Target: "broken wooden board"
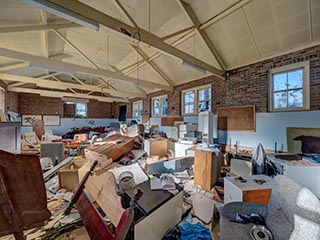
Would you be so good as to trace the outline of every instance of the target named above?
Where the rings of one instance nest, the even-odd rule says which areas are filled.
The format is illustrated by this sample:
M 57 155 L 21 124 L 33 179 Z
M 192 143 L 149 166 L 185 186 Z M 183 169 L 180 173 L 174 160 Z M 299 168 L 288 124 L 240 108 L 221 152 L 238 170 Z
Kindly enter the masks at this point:
M 115 179 L 112 173 L 105 170 L 100 171 L 100 172 L 93 175 L 89 177 L 85 185 L 86 188 L 101 208 L 103 210 L 114 225 L 117 226 L 122 214 L 125 210 L 121 207 L 121 199 L 116 193 Z
M 0 198 L 0 237 L 20 230 L 24 230 L 43 225 L 44 221 L 50 218 L 51 214 L 47 208 L 47 202 L 46 193 L 39 157 L 32 155 L 16 155 L 0 150 L 0 187 L 1 191 Z M 18 228 L 14 225 L 18 224 Z
M 103 163 L 101 162 L 106 161 L 111 158 L 114 162 L 118 159 L 123 155 L 129 152 L 133 149 L 134 145 L 134 138 L 131 138 L 126 136 L 122 136 L 119 134 L 114 134 L 112 135 L 107 137 L 102 141 L 99 144 L 99 146 L 91 146 L 86 148 L 85 151 L 85 155 L 87 160 L 93 161 L 98 160 L 99 163 Z M 96 155 L 99 154 L 100 156 Z

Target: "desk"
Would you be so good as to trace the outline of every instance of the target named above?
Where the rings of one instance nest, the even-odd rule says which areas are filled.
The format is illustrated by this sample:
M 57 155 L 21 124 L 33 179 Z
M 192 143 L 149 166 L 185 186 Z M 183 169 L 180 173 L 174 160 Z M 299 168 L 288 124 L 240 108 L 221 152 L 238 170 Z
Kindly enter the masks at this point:
M 151 191 L 149 180 L 137 186 L 144 190 L 144 194 L 138 203 L 138 209 L 143 213 L 139 216 L 135 217 L 134 228 L 134 239 L 140 240 L 161 239 L 168 230 L 174 226 L 181 220 L 181 216 L 183 212 L 182 206 L 183 200 L 181 190 L 176 196 L 164 191 Z M 90 177 L 85 185 L 87 189 L 102 209 L 110 219 L 113 224 L 117 225 L 124 210 L 121 205 L 121 198 L 116 194 L 115 189 L 114 176 L 109 172 L 105 170 Z M 130 198 L 133 194 L 133 190 L 127 190 L 127 194 Z

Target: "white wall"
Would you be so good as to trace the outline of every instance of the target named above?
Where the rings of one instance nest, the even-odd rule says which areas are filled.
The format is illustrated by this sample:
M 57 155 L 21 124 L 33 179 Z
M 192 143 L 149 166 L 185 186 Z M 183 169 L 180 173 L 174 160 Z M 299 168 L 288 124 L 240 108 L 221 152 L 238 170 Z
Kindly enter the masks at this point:
M 214 138 L 218 138 L 219 143 L 225 143 L 229 144 L 231 138 L 231 144 L 237 144 L 241 146 L 251 147 L 255 148 L 260 141 L 266 149 L 274 149 L 275 142 L 277 142 L 277 150 L 287 151 L 286 130 L 287 127 L 311 127 L 320 128 L 320 111 L 301 111 L 299 112 L 289 112 L 267 113 L 256 113 L 256 132 L 251 132 L 221 131 L 217 132 L 217 115 L 214 116 L 214 129 L 212 129 L 214 133 Z M 183 118 L 186 123 L 197 123 L 197 116 L 191 116 Z M 150 124 L 156 124 L 161 126 L 161 118 L 150 118 Z M 161 130 L 167 133 L 168 137 L 170 136 L 170 127 L 160 127 Z

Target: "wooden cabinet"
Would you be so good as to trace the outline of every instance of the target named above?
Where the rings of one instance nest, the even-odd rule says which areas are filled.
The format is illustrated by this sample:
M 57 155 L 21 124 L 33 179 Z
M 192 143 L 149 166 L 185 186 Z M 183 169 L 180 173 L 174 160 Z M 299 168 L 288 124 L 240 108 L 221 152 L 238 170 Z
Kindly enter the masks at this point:
M 270 177 L 263 175 L 255 175 L 249 176 L 242 177 L 248 181 L 246 182 L 241 182 L 235 179 L 238 177 L 224 177 L 224 203 L 235 202 L 237 201 L 258 203 L 267 205 L 271 196 L 272 186 L 272 180 Z M 267 181 L 261 185 L 255 182 L 256 180 L 262 180 Z
M 209 192 L 213 186 L 216 182 L 220 172 L 221 162 L 222 159 L 220 154 L 217 155 L 215 152 L 208 150 L 198 150 L 198 148 L 195 152 L 194 165 L 194 183 L 195 185 L 199 185 L 204 189 Z

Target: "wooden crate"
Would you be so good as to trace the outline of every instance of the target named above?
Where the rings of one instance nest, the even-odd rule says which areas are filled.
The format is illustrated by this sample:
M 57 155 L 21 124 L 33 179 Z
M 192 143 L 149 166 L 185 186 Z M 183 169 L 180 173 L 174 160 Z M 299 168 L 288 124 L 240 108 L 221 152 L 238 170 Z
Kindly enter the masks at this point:
M 69 191 L 74 191 L 77 187 L 86 173 L 90 170 L 91 165 L 89 161 L 85 161 L 77 160 L 78 161 L 74 161 L 61 169 L 59 172 L 59 179 L 60 187 L 63 188 L 67 189 Z
M 159 156 L 160 158 L 167 154 L 168 150 L 168 146 L 167 139 L 146 139 L 144 143 L 144 149 L 148 156 Z

